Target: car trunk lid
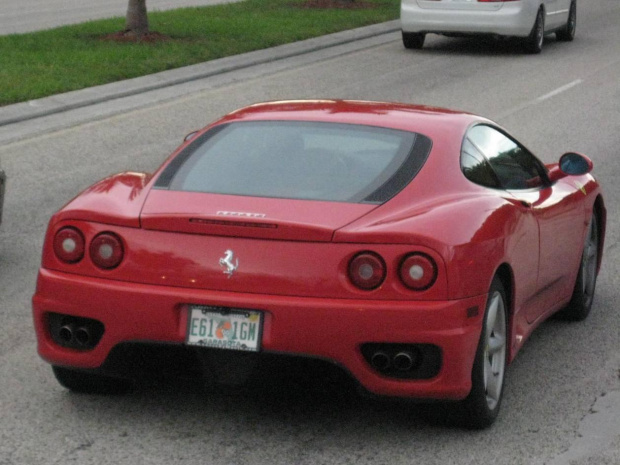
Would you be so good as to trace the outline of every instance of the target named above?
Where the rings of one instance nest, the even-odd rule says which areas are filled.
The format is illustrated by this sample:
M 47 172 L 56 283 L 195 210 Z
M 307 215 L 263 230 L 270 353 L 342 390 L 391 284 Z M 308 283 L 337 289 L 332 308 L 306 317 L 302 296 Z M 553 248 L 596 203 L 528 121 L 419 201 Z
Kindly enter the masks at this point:
M 328 242 L 332 240 L 334 231 L 361 217 L 377 207 L 373 204 L 353 204 L 349 203 L 250 197 L 162 190 L 155 189 L 150 193 L 141 213 L 140 220 L 142 229 L 192 234 L 312 242 Z

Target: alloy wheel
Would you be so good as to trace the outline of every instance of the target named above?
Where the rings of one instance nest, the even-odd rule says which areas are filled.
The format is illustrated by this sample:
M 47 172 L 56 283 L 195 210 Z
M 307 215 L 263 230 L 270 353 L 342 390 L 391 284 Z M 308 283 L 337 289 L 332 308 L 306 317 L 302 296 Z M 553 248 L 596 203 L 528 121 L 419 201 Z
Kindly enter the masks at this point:
M 593 216 L 589 226 L 584 246 L 584 250 L 582 258 L 583 293 L 588 303 L 593 298 L 596 281 L 597 268 L 598 264 L 598 231 L 596 223 L 596 216 Z
M 500 400 L 504 375 L 506 355 L 506 332 L 505 309 L 504 301 L 500 292 L 497 291 L 492 295 L 486 319 L 486 328 L 484 358 L 484 381 L 487 405 L 490 410 L 494 409 Z

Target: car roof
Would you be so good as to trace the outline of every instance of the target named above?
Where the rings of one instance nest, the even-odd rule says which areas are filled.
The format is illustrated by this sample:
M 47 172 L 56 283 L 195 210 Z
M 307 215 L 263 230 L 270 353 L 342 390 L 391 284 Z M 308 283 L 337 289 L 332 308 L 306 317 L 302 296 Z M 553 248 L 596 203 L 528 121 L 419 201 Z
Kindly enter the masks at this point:
M 290 100 L 260 103 L 248 106 L 235 111 L 218 120 L 216 124 L 238 121 L 272 121 L 276 120 L 293 121 L 314 121 L 377 126 L 409 131 L 424 134 L 434 140 L 438 137 L 446 138 L 452 136 L 461 140 L 466 128 L 475 122 L 489 121 L 466 112 L 428 106 L 386 102 L 343 100 Z

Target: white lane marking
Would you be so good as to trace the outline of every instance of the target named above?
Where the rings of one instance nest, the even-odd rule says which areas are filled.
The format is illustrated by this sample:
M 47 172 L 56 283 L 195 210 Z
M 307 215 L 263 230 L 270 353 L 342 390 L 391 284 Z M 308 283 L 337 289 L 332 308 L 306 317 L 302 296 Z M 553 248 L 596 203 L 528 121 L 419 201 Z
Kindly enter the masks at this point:
M 536 99 L 535 102 L 541 102 L 548 99 L 553 97 L 570 89 L 575 86 L 579 85 L 583 82 L 580 78 L 576 80 L 559 88 L 546 94 Z
M 583 83 L 583 79 L 578 79 L 570 83 L 560 87 L 548 93 L 529 101 L 528 101 L 509 109 L 506 111 L 495 117 L 497 121 L 510 116 L 532 106 L 536 105 L 562 93 L 574 87 Z

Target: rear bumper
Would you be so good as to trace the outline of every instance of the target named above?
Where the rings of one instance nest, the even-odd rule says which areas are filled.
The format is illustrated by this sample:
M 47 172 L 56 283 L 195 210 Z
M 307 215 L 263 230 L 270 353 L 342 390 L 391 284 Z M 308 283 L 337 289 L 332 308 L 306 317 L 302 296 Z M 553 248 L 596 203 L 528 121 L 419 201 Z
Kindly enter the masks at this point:
M 103 365 L 113 348 L 123 343 L 139 341 L 184 344 L 187 325 L 187 303 L 262 310 L 264 314 L 262 351 L 308 356 L 332 361 L 345 369 L 368 391 L 380 395 L 416 398 L 463 399 L 471 390 L 471 371 L 482 324 L 486 295 L 453 301 L 412 302 L 306 298 L 207 291 L 128 283 L 78 276 L 42 269 L 38 277 L 37 290 L 33 298 L 33 310 L 39 353 L 48 363 L 78 368 L 97 368 Z M 431 344 L 440 348 L 441 367 L 437 375 L 429 379 L 396 379 L 379 374 L 362 355 L 361 346 L 368 343 Z M 60 346 L 52 339 L 49 327 L 49 312 L 95 319 L 103 323 L 105 330 L 98 344 L 90 350 L 78 350 Z
M 501 9 L 483 9 L 476 4 L 417 0 L 401 0 L 401 27 L 404 32 L 444 33 L 461 34 L 488 34 L 506 36 L 526 37 L 530 34 L 536 18 L 537 8 L 534 2 L 518 1 L 501 3 Z M 483 5 L 498 5 L 493 3 L 482 4 Z

